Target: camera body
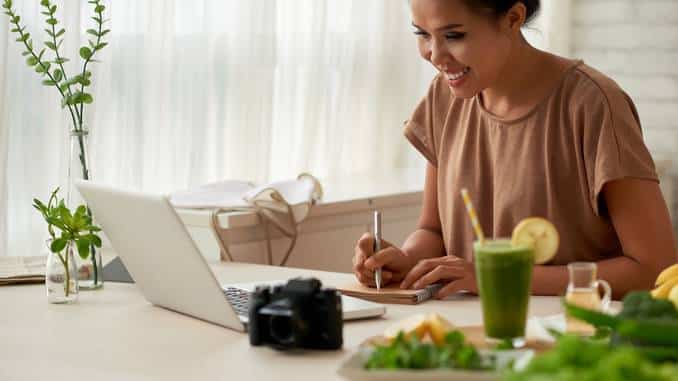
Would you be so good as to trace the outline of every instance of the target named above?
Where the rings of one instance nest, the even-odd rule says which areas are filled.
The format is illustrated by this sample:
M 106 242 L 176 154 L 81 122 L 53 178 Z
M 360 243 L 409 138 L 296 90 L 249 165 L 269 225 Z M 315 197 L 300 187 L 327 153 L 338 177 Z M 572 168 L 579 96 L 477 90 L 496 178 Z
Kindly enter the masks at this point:
M 249 314 L 249 334 L 250 344 L 254 346 L 267 345 L 279 350 L 283 350 L 299 348 L 333 350 L 341 348 L 343 344 L 343 326 L 341 296 L 335 289 L 323 289 L 320 281 L 313 278 L 308 279 L 296 278 L 288 281 L 287 285 L 281 285 L 273 287 L 257 287 L 250 297 Z

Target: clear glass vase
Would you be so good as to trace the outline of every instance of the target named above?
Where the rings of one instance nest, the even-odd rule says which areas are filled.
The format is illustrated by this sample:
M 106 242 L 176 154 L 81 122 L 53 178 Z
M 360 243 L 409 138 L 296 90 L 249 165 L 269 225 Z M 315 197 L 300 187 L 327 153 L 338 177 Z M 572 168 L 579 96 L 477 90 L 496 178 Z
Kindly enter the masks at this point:
M 58 304 L 67 304 L 77 302 L 79 290 L 77 277 L 73 243 L 71 241 L 61 252 L 57 253 L 49 251 L 45 275 L 45 280 L 48 302 Z M 48 246 L 51 246 L 51 240 L 48 240 Z
M 76 180 L 91 180 L 91 166 L 89 158 L 89 145 L 88 141 L 89 131 L 83 127 L 79 129 L 72 130 L 70 134 L 70 144 L 67 187 L 67 205 L 74 210 L 79 205 L 85 204 L 84 200 L 78 192 L 74 185 Z M 104 284 L 102 274 L 102 263 L 101 252 L 91 245 L 87 256 L 83 257 L 76 253 L 75 258 L 80 290 L 92 290 L 101 289 Z M 88 207 L 88 213 L 91 217 L 91 213 Z

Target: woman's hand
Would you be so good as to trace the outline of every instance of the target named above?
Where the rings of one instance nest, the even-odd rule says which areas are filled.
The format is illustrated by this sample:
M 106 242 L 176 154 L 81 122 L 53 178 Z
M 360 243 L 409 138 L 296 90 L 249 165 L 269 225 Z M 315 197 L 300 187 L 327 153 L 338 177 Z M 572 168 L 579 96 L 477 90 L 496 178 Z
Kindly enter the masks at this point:
M 473 264 L 461 258 L 450 255 L 445 256 L 421 260 L 412 269 L 405 277 L 401 284 L 401 288 L 406 289 L 411 287 L 415 289 L 422 289 L 429 285 L 436 283 L 447 283 L 436 295 L 437 298 L 444 298 L 451 294 L 461 290 L 465 290 L 473 293 L 477 293 L 477 289 L 474 268 Z
M 409 257 L 403 251 L 386 241 L 382 240 L 381 243 L 382 250 L 374 254 L 374 237 L 369 233 L 365 233 L 359 240 L 356 246 L 353 261 L 353 267 L 354 273 L 359 282 L 370 287 L 376 287 L 374 274 L 376 269 L 382 268 L 382 286 L 394 283 L 400 282 L 415 264 L 416 260 Z

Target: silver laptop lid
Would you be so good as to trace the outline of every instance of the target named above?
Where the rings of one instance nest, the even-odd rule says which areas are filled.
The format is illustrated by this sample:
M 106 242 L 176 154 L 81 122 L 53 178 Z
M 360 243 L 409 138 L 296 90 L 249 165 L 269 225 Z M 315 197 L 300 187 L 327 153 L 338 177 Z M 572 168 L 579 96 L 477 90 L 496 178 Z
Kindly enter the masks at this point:
M 231 306 L 226 300 L 221 287 L 174 209 L 166 197 L 126 191 L 84 181 L 77 181 L 76 186 L 92 211 L 96 223 L 100 225 L 111 242 L 115 251 L 122 259 L 146 299 L 153 304 L 240 331 L 246 330 Z

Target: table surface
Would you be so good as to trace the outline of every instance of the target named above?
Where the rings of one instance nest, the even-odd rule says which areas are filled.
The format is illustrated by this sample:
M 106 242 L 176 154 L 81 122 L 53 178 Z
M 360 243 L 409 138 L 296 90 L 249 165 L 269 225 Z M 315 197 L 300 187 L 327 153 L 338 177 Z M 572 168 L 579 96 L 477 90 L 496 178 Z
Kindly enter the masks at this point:
M 169 380 L 226 380 L 249 379 L 331 380 L 340 379 L 336 372 L 342 362 L 351 355 L 362 341 L 383 331 L 385 327 L 397 320 L 416 313 L 438 312 L 458 326 L 479 324 L 481 320 L 480 306 L 477 297 L 464 297 L 453 300 L 429 301 L 417 306 L 388 305 L 386 316 L 376 319 L 348 322 L 344 326 L 344 347 L 342 351 L 289 353 L 278 352 L 266 347 L 250 347 L 247 335 L 150 305 L 133 284 L 106 283 L 104 290 L 81 292 L 79 302 L 73 305 L 53 305 L 47 303 L 44 285 L 12 286 L 0 287 L 0 372 L 0 380 Z M 353 275 L 237 263 L 211 263 L 217 279 L 224 283 L 277 280 L 300 275 L 318 277 L 325 286 L 343 284 L 353 279 Z M 531 297 L 530 316 L 545 316 L 560 312 L 559 298 L 551 297 Z

